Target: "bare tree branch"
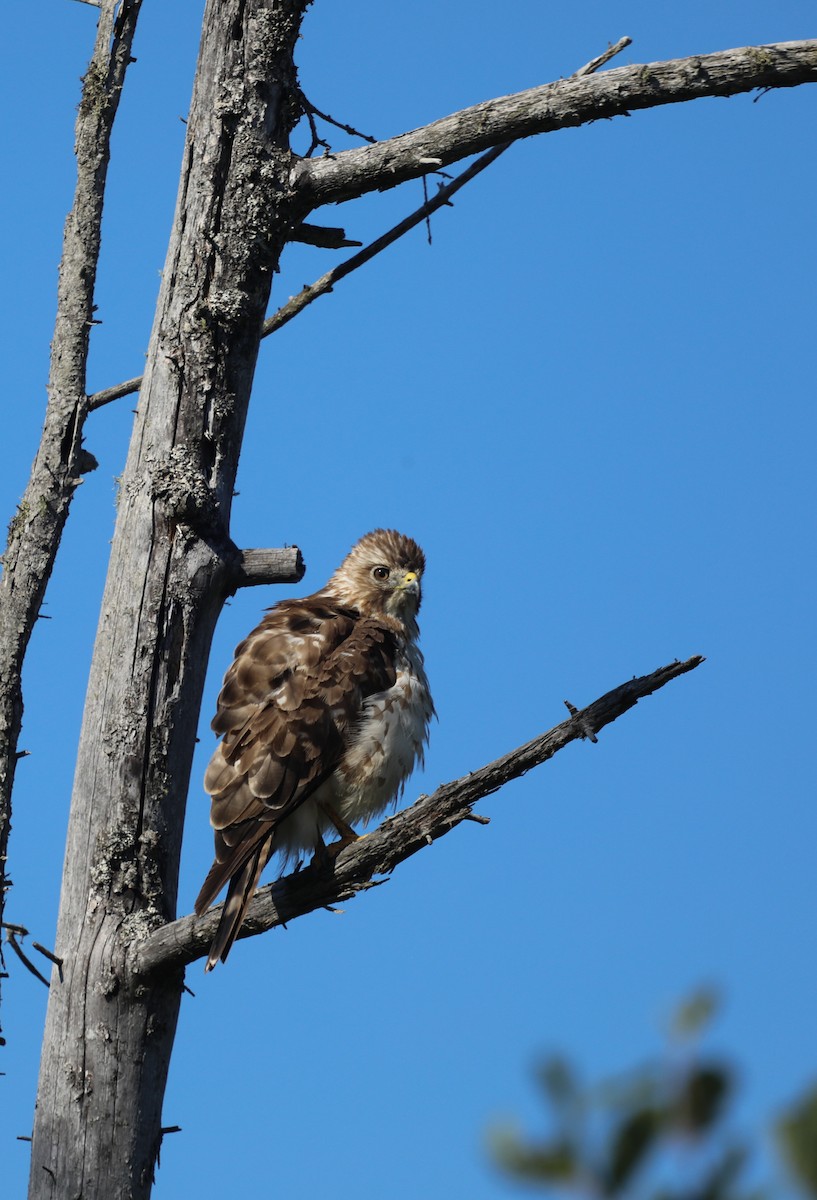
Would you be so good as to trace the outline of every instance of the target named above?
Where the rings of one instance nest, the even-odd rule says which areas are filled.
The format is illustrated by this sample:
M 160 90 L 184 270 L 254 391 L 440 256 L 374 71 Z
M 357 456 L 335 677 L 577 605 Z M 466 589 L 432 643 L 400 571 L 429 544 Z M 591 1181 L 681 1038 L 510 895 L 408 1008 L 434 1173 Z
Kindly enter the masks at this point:
M 86 367 L 100 239 L 101 221 L 111 135 L 131 51 L 141 0 L 102 0 L 93 56 L 84 80 L 76 127 L 77 180 L 73 206 L 65 225 L 44 431 L 25 494 L 9 527 L 0 592 L 0 919 L 5 891 L 3 887 L 11 813 L 11 796 L 23 707 L 20 680 L 21 667 L 53 567 L 74 492 L 94 460 L 82 449 L 82 429 L 87 412 Z
M 306 286 L 264 322 L 262 336 L 266 337 L 284 326 L 319 297 L 331 293 L 336 283 L 362 266 L 442 207 L 449 204 L 452 196 L 491 164 L 509 148 L 509 144 L 496 147 L 479 158 L 450 183 L 441 187 L 435 195 L 412 213 L 363 249 L 328 271 L 312 284 Z
M 479 105 L 398 138 L 316 160 L 298 160 L 294 177 L 308 207 L 346 199 L 427 174 L 429 168 L 462 158 L 488 144 L 499 142 L 428 201 L 372 243 L 307 286 L 264 321 L 264 338 L 288 323 L 318 297 L 332 292 L 334 285 L 451 201 L 451 197 L 521 137 L 578 125 L 633 110 L 708 96 L 728 95 L 758 88 L 786 87 L 817 80 L 817 40 L 725 51 L 711 55 L 616 69 L 588 83 L 587 79 L 632 41 L 625 36 L 567 79 Z M 139 390 L 143 378 L 137 377 L 91 395 L 87 404 L 92 411 Z M 496 134 L 498 128 L 513 136 L 504 141 Z M 427 136 L 441 144 L 436 151 Z
M 728 96 L 760 88 L 790 87 L 817 80 L 817 39 L 735 49 L 681 59 L 619 67 L 598 75 L 573 77 L 481 103 L 394 138 L 315 159 L 300 159 L 293 171 L 293 182 L 305 210 L 354 198 L 373 190 L 384 190 L 426 174 L 429 160 L 444 166 L 506 142 L 623 115 L 637 110 L 713 96 Z
M 248 587 L 278 583 L 294 583 L 299 581 L 305 573 L 305 566 L 298 547 L 264 549 L 247 549 L 240 552 L 233 579 L 236 588 Z
M 362 250 L 327 272 L 311 285 L 307 285 L 265 321 L 262 336 L 267 336 L 281 328 L 319 297 L 332 292 L 335 284 L 359 268 L 444 206 L 450 205 L 451 198 L 463 187 L 494 162 L 514 143 L 510 141 L 493 148 L 473 162 L 452 181 L 440 187 L 434 196 Z M 632 43 L 630 37 L 623 37 L 576 72 L 574 78 L 589 76 Z
M 290 241 L 307 244 L 326 249 L 337 249 L 355 246 L 361 246 L 362 242 L 347 237 L 344 229 L 336 227 L 325 227 L 304 223 L 292 232 Z
M 48 981 L 34 965 L 25 953 L 17 940 L 17 936 L 24 937 L 29 933 L 27 929 L 19 925 L 3 922 L 2 927 L 6 934 L 6 940 L 16 955 L 28 971 L 47 987 L 51 986 Z
M 682 662 L 678 661 L 620 685 L 546 733 L 472 773 L 439 787 L 431 796 L 422 796 L 415 804 L 385 821 L 378 829 L 339 852 L 331 871 L 310 866 L 260 889 L 251 904 L 240 937 L 254 936 L 319 908 L 343 902 L 379 883 L 400 863 L 474 815 L 470 809 L 479 800 L 548 759 L 575 739 L 592 739 L 603 728 L 670 681 L 696 668 L 705 660 L 699 655 Z M 188 964 L 206 955 L 224 906 L 219 905 L 200 918 L 187 916 L 155 930 L 138 948 L 133 971 L 138 975 Z
M 603 53 L 595 57 L 582 67 L 573 73 L 573 78 L 583 77 L 594 73 L 598 70 L 624 49 L 632 44 L 632 39 L 628 36 L 624 36 L 615 43 L 611 44 Z
M 357 137 L 369 143 L 374 143 L 378 140 L 374 136 L 363 133 L 351 126 L 336 120 L 331 115 L 324 113 L 313 105 L 300 88 L 298 94 L 302 112 L 309 124 L 311 135 L 311 142 L 305 157 L 310 157 L 317 148 L 322 147 L 327 151 L 332 150 L 328 142 L 319 136 L 315 119 L 316 117 L 352 136 Z
M 143 377 L 138 376 L 93 394 L 88 398 L 88 411 L 94 411 L 116 400 L 138 392 L 141 386 Z

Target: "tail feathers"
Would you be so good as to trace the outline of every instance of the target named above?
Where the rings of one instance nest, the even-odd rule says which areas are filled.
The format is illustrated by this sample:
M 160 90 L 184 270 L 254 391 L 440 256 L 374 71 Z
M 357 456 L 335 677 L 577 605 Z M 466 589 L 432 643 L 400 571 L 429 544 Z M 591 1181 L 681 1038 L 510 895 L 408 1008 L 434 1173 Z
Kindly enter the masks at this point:
M 210 949 L 205 971 L 211 971 L 219 960 L 225 962 L 242 925 L 246 911 L 257 887 L 261 874 L 269 859 L 272 848 L 272 837 L 267 837 L 231 878 L 218 927 Z M 199 905 L 203 899 L 202 911 L 209 902 L 207 895 L 211 890 L 206 881 L 196 905 L 196 911 L 200 912 Z M 212 896 L 220 889 L 222 879 Z
M 215 861 L 212 866 L 203 884 L 199 894 L 194 904 L 194 911 L 197 916 L 201 916 L 209 908 L 235 868 L 226 864 Z
M 270 858 L 272 839 L 270 826 L 254 822 L 251 829 L 241 830 L 235 842 L 228 842 L 220 831 L 216 830 L 215 841 L 216 857 L 202 886 L 194 905 L 196 915 L 201 916 L 214 900 L 226 883 L 240 872 L 241 868 L 255 856 L 256 852 L 266 843 L 268 847 L 266 862 Z

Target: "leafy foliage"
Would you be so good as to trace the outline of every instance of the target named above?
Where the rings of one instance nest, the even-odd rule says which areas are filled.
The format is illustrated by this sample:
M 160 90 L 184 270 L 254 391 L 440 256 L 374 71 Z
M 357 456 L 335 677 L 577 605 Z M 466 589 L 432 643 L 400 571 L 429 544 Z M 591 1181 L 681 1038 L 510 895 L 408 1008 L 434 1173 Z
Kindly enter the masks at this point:
M 627 1200 L 767 1200 L 773 1189 L 757 1187 L 750 1175 L 751 1147 L 733 1133 L 728 1111 L 735 1092 L 735 1070 L 724 1061 L 701 1053 L 694 1043 L 716 1012 L 717 999 L 711 991 L 700 991 L 679 1006 L 669 1027 L 674 1044 L 663 1058 L 600 1085 L 583 1087 L 570 1063 L 556 1056 L 539 1065 L 536 1076 L 551 1116 L 551 1132 L 540 1138 L 528 1139 L 509 1129 L 495 1130 L 490 1138 L 497 1165 L 510 1177 L 542 1191 Z M 775 1123 L 776 1138 L 794 1188 L 807 1197 L 817 1198 L 817 1085 Z

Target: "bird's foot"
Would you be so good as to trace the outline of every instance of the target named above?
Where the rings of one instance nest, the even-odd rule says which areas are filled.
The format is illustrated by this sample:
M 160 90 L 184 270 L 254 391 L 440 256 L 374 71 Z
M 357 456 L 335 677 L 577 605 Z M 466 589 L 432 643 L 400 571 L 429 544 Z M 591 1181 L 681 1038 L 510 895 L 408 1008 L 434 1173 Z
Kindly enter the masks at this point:
M 356 832 L 327 802 L 320 803 L 320 807 L 326 817 L 336 830 L 340 836 L 340 842 L 332 844 L 338 847 L 338 850 L 358 840 L 360 836 Z
M 352 844 L 362 839 L 366 834 L 360 835 L 350 826 L 328 805 L 324 803 L 320 806 L 327 818 L 340 835 L 338 840 L 327 845 L 319 834 L 318 839 L 310 866 L 319 871 L 331 869 L 339 853 Z

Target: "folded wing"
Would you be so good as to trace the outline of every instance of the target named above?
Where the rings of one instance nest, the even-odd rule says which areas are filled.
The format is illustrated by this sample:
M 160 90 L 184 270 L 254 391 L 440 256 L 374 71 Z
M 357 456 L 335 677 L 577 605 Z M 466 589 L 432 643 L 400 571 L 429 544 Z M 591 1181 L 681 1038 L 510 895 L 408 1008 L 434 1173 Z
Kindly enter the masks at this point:
M 333 773 L 341 761 L 367 697 L 391 688 L 395 679 L 395 635 L 376 619 L 360 617 L 355 610 L 315 597 L 278 604 L 236 650 L 235 658 L 224 679 L 212 728 L 223 737 L 206 771 L 204 785 L 211 798 L 211 822 L 215 830 L 215 860 L 194 906 L 198 914 L 206 909 L 229 879 L 229 889 L 219 928 L 210 953 L 208 969 L 227 956 L 266 863 L 282 840 L 286 846 L 286 823 Z

